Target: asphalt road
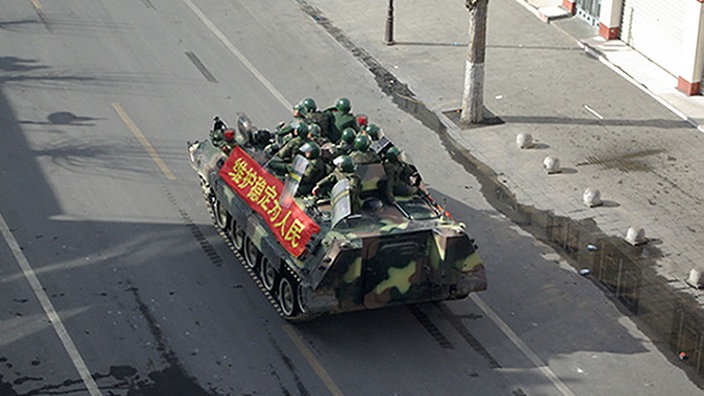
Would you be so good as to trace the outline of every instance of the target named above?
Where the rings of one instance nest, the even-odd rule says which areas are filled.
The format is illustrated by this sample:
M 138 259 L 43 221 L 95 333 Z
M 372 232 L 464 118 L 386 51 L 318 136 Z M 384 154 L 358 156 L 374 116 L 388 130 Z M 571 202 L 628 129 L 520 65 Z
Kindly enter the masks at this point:
M 3 0 L 0 27 L 0 120 L 2 141 L 0 157 L 0 395 L 80 394 L 105 395 L 168 395 L 471 394 L 486 395 L 693 394 L 701 392 L 667 351 L 661 352 L 594 284 L 576 273 L 551 251 L 498 214 L 481 196 L 479 183 L 460 164 L 453 161 L 438 137 L 392 103 L 380 90 L 372 74 L 301 10 L 299 1 L 250 0 L 205 2 L 149 0 L 119 2 L 102 0 L 61 2 Z M 309 95 L 325 107 L 341 96 L 349 97 L 355 111 L 364 112 L 413 158 L 436 196 L 475 235 L 488 270 L 490 290 L 463 301 L 353 313 L 293 325 L 281 320 L 212 225 L 194 173 L 187 162 L 185 141 L 206 138 L 213 114 L 234 122 L 236 112 L 244 112 L 260 126 L 271 127 L 290 116 L 290 105 Z

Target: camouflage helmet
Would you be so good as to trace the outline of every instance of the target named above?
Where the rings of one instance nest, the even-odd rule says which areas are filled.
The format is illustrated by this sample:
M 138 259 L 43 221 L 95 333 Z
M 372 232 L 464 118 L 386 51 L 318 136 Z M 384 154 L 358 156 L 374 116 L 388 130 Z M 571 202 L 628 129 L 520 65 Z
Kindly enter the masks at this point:
M 386 151 L 386 157 L 389 161 L 393 162 L 397 162 L 400 156 L 400 151 L 397 147 L 393 146 Z
M 356 135 L 356 131 L 352 128 L 345 128 L 342 132 L 341 136 L 341 140 L 346 143 L 351 145 L 352 143 L 353 145 Z
M 317 124 L 316 123 L 312 123 L 308 125 L 308 133 L 310 137 L 316 138 L 321 136 L 322 131 L 321 127 Z
M 369 124 L 365 129 L 366 134 L 373 140 L 378 140 L 379 136 L 379 132 L 380 130 L 378 126 L 374 124 Z
M 303 122 L 301 122 L 295 127 L 296 135 L 298 136 L 305 137 L 307 134 L 309 130 L 309 128 L 307 124 Z
M 339 168 L 344 172 L 354 172 L 356 167 L 352 158 L 347 155 L 341 155 L 341 156 L 337 158 L 335 162 L 337 163 Z
M 299 151 L 305 155 L 306 153 L 310 153 L 310 157 L 308 158 L 314 159 L 318 158 L 320 154 L 320 148 L 317 143 L 310 141 L 305 143 L 299 148 Z
M 371 142 L 368 136 L 363 134 L 360 134 L 355 137 L 354 142 L 354 146 L 355 150 L 363 152 L 367 151 L 371 143 Z
M 301 102 L 307 113 L 308 112 L 312 112 L 316 110 L 317 110 L 317 105 L 313 98 L 308 97 L 308 98 L 303 99 L 302 102 Z
M 341 112 L 347 113 L 351 111 L 351 106 L 350 101 L 346 98 L 340 98 L 336 103 L 336 109 Z

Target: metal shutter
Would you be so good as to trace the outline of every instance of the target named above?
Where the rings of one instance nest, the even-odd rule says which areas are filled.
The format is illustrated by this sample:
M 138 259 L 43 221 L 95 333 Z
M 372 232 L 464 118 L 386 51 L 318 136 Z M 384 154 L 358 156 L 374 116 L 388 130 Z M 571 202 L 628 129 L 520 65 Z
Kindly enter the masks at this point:
M 679 75 L 678 65 L 681 61 L 682 27 L 686 2 L 695 0 L 624 0 L 621 25 L 621 40 L 629 45 L 674 75 Z

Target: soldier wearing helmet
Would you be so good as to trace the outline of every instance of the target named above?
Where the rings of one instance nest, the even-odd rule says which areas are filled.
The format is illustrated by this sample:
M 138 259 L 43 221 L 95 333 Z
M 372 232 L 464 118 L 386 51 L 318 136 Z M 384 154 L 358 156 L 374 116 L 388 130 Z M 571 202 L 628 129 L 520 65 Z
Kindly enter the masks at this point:
M 420 181 L 418 174 L 414 167 L 401 160 L 401 152 L 397 147 L 393 146 L 386 151 L 383 163 L 384 168 L 387 178 L 385 193 L 387 202 L 392 204 L 396 202 L 395 196 L 411 196 L 418 192 L 418 185 Z
M 307 98 L 302 101 L 302 103 L 306 110 L 305 119 L 306 123 L 312 125 L 314 124 L 320 127 L 320 134 L 324 137 L 328 137 L 331 124 L 330 115 L 326 112 L 321 111 L 317 109 L 317 105 L 312 98 Z
M 304 99 L 300 102 L 304 108 L 306 112 L 306 113 L 310 112 L 318 110 L 317 109 L 317 105 L 314 99 L 309 97 Z
M 284 135 L 291 133 L 295 126 L 305 119 L 307 111 L 305 106 L 301 101 L 299 103 L 293 106 L 293 119 L 290 123 L 286 124 L 283 122 L 279 123 L 278 130 L 278 134 Z
M 301 178 L 296 194 L 297 196 L 301 196 L 310 194 L 317 182 L 327 175 L 324 161 L 320 157 L 320 148 L 316 142 L 308 141 L 300 147 L 299 152 L 309 160 L 308 164 Z
M 294 130 L 305 120 L 306 109 L 302 101 L 293 106 L 293 120 L 287 124 L 282 121 L 278 125 L 274 133 L 275 142 L 265 147 L 265 151 L 270 155 L 275 153 L 292 138 L 296 135 Z
M 223 130 L 227 128 L 225 123 L 218 117 L 220 116 L 214 116 L 213 122 L 214 120 L 213 130 Z
M 210 132 L 210 136 L 212 144 L 217 147 L 221 147 L 224 143 L 223 131 L 227 128 L 225 124 L 218 116 L 215 116 L 213 120 L 214 122 L 213 128 Z
M 321 147 L 327 143 L 330 143 L 328 139 L 322 135 L 321 127 L 317 124 L 308 124 L 308 140 L 315 142 Z
M 371 140 L 366 134 L 360 134 L 355 137 L 354 142 L 354 148 L 349 155 L 355 164 L 362 164 L 377 163 L 382 162 L 378 154 L 371 150 L 369 148 L 371 144 Z
M 332 142 L 337 143 L 341 136 L 342 131 L 347 128 L 351 128 L 358 132 L 358 125 L 355 117 L 351 112 L 351 106 L 350 101 L 346 98 L 340 98 L 336 103 L 335 107 L 329 110 L 333 117 L 333 126 L 331 130 L 332 135 L 329 137 Z
M 361 182 L 359 177 L 356 173 L 356 166 L 350 157 L 346 155 L 335 158 L 336 168 L 328 175 L 318 181 L 312 191 L 313 195 L 319 196 L 322 189 L 327 195 L 334 184 L 343 179 L 347 179 L 349 184 L 349 194 L 352 213 L 358 213 L 361 208 L 360 188 Z
M 302 119 L 305 117 L 306 113 L 306 109 L 303 103 L 297 103 L 297 104 L 293 106 L 293 117 L 296 119 Z
M 381 131 L 379 127 L 377 125 L 373 124 L 368 124 L 364 129 L 365 133 L 369 136 L 372 141 L 377 141 L 380 139 L 381 135 Z
M 347 155 L 353 150 L 354 146 L 354 141 L 357 135 L 353 128 L 347 128 L 342 131 L 341 139 L 335 148 L 338 155 L 343 155 L 343 154 Z
M 302 145 L 309 140 L 308 137 L 309 128 L 307 124 L 300 122 L 293 131 L 295 136 L 291 139 L 280 149 L 276 155 L 283 161 L 291 161 Z

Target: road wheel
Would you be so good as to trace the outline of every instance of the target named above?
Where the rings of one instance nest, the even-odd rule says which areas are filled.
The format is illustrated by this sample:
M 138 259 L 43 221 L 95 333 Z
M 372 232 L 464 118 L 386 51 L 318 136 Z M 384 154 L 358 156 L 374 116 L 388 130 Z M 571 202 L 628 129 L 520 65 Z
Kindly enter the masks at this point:
M 200 178 L 200 184 L 202 191 L 202 192 L 206 198 L 208 197 L 209 193 L 209 186 L 208 186 L 206 181 L 201 177 Z
M 303 313 L 307 312 L 306 311 L 304 296 L 302 291 L 303 287 L 302 284 L 298 283 L 296 294 L 297 298 L 298 310 Z
M 276 269 L 272 266 L 270 261 L 265 257 L 264 257 L 261 264 L 260 278 L 264 286 L 267 291 L 272 292 L 274 289 L 276 282 L 277 273 Z
M 256 268 L 260 260 L 260 253 L 250 238 L 245 237 L 244 245 L 244 253 L 246 264 L 252 269 Z
M 213 197 L 213 203 L 212 207 L 215 220 L 217 227 L 223 230 L 227 229 L 229 218 L 229 214 L 220 201 L 217 197 Z
M 297 305 L 297 301 L 296 292 L 297 288 L 293 285 L 290 279 L 286 276 L 282 276 L 279 285 L 279 291 L 278 295 L 279 301 L 283 314 L 288 317 L 292 316 L 296 313 Z
M 242 252 L 243 250 L 245 236 L 244 231 L 240 225 L 236 222 L 234 218 L 232 218 L 230 223 L 230 227 L 229 229 L 230 233 L 230 237 L 235 248 L 238 252 Z

